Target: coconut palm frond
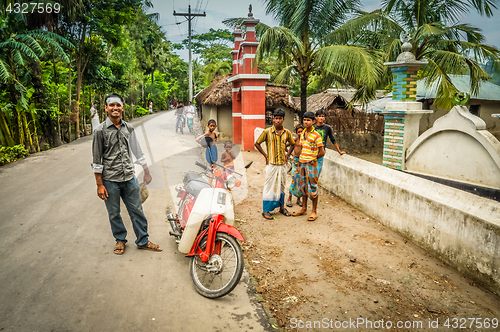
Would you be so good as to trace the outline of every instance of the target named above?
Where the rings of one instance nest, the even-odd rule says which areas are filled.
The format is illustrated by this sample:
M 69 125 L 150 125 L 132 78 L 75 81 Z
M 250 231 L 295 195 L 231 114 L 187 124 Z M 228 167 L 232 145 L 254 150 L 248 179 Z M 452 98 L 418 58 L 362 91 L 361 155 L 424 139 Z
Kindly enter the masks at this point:
M 222 21 L 223 25 L 224 24 L 230 28 L 235 29 L 239 26 L 242 26 L 242 22 L 247 18 L 243 18 L 242 17 L 238 18 L 228 18 Z
M 35 53 L 39 57 L 44 55 L 45 53 L 43 49 L 37 41 L 36 39 L 29 35 L 25 34 L 19 34 L 15 36 L 12 39 L 20 43 L 24 44 Z
M 304 49 L 301 40 L 287 28 L 281 26 L 270 28 L 261 36 L 259 45 L 256 52 L 256 64 L 263 59 L 265 55 L 268 55 L 274 52 L 277 52 L 279 58 L 283 59 L 290 55 L 289 52 L 295 57 L 304 53 Z
M 339 44 L 358 39 L 359 41 L 359 36 L 369 36 L 365 39 L 369 39 L 374 33 L 378 36 L 384 36 L 388 37 L 393 36 L 398 36 L 403 29 L 403 28 L 382 10 L 378 9 L 368 13 L 362 12 L 358 12 L 362 15 L 347 22 L 325 37 L 325 42 L 332 44 Z
M 278 84 L 285 84 L 289 82 L 293 72 L 297 70 L 297 66 L 294 64 L 287 66 L 281 70 L 281 71 L 276 77 L 274 81 Z
M 290 9 L 291 18 L 286 26 L 296 33 L 297 35 L 310 34 L 313 39 L 322 39 L 327 33 L 340 26 L 346 16 L 355 10 L 358 2 L 354 0 L 337 1 L 335 0 L 295 0 L 293 6 L 283 6 L 287 9 Z
M 62 47 L 60 42 L 55 39 L 51 38 L 48 36 L 44 34 L 33 34 L 33 38 L 34 37 L 40 40 L 53 47 L 53 48 L 61 58 L 64 62 L 69 63 L 70 60 L 65 51 Z M 72 47 L 71 43 L 66 43 L 65 47 L 71 45 L 70 47 Z
M 437 107 L 448 110 L 453 107 L 453 95 L 458 91 L 447 74 L 431 59 L 429 59 L 427 64 L 422 69 L 426 74 L 426 79 L 424 80 L 424 84 L 428 89 L 437 79 L 439 83 L 434 103 Z
M 493 14 L 493 9 L 497 9 L 498 0 L 468 0 L 468 1 L 477 11 L 479 13 L 482 15 L 486 15 L 487 17 L 491 17 Z
M 32 35 L 32 36 L 45 42 L 49 39 L 50 39 L 64 46 L 69 48 L 73 48 L 74 46 L 72 43 L 65 38 L 55 33 L 49 31 L 39 30 L 32 30 L 34 31 L 29 31 L 28 34 Z
M 371 87 L 376 88 L 384 71 L 382 60 L 382 52 L 377 51 L 358 46 L 344 45 L 326 46 L 318 51 L 316 57 L 316 62 L 326 70 L 331 72 L 335 72 L 346 80 Z
M 423 39 L 436 36 L 440 36 L 446 33 L 448 31 L 446 30 L 441 22 L 432 22 L 434 23 L 430 23 L 424 24 L 417 29 L 412 37 L 413 40 L 418 41 L 422 40 Z
M 0 54 L 4 52 L 12 52 L 18 50 L 26 57 L 35 61 L 39 61 L 39 59 L 36 53 L 31 50 L 28 46 L 22 43 L 17 42 L 12 39 L 7 40 L 7 41 L 0 43 Z
M 0 60 L 0 79 L 3 83 L 7 83 L 11 81 L 12 77 L 12 76 L 8 69 L 8 65 L 1 59 Z
M 16 65 L 16 66 L 20 67 L 24 67 L 26 64 L 20 51 L 18 50 L 14 50 L 12 54 L 13 55 L 13 59 Z
M 449 39 L 465 40 L 469 42 L 476 43 L 483 43 L 485 39 L 481 32 L 481 29 L 475 27 L 468 24 L 458 24 L 448 27 L 450 34 Z

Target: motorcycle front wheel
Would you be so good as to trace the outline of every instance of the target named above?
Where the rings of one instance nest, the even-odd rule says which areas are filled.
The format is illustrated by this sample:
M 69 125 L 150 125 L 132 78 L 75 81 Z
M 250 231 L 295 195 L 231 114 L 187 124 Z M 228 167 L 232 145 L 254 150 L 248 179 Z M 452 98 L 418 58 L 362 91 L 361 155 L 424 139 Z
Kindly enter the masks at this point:
M 193 256 L 190 268 L 190 273 L 197 292 L 203 296 L 209 298 L 217 298 L 228 294 L 236 287 L 242 275 L 244 266 L 242 249 L 236 240 L 231 236 L 225 233 L 217 233 L 216 235 L 214 252 L 207 262 L 202 262 L 199 256 Z M 206 237 L 200 242 L 200 249 L 205 250 L 207 239 Z

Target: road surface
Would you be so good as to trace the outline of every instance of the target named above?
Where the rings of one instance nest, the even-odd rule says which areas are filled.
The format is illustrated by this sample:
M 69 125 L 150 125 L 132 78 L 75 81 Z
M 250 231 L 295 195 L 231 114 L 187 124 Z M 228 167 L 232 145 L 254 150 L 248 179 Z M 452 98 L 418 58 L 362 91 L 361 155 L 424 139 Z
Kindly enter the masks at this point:
M 190 260 L 178 252 L 174 239 L 168 235 L 170 227 L 166 219 L 166 212 L 175 211 L 172 194 L 184 171 L 197 168 L 193 163 L 200 158 L 200 149 L 194 141 L 193 135 L 175 133 L 173 110 L 150 115 L 133 121 L 154 180 L 149 186 L 150 196 L 144 204 L 144 210 L 149 222 L 150 239 L 164 248 L 162 253 L 137 250 L 130 220 L 122 203 L 122 214 L 129 232 L 125 255 L 113 255 L 114 243 L 104 203 L 97 197 L 95 180 L 91 167 L 91 137 L 85 137 L 66 145 L 40 153 L 0 168 L 0 331 L 265 331 L 270 329 L 266 316 L 250 291 L 247 271 L 231 295 L 211 301 L 196 293 L 189 275 L 188 264 Z M 142 183 L 141 166 L 136 167 L 138 178 Z

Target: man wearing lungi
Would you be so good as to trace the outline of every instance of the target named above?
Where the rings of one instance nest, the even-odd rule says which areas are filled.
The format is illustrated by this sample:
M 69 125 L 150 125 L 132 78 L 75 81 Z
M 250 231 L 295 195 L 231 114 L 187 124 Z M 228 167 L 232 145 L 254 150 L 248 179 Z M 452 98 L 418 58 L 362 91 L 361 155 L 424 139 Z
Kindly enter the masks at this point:
M 281 109 L 275 109 L 273 116 L 273 126 L 265 129 L 257 140 L 255 146 L 260 153 L 266 158 L 266 174 L 263 195 L 263 211 L 262 215 L 267 219 L 272 220 L 273 218 L 270 212 L 279 206 L 279 212 L 286 216 L 291 216 L 290 212 L 285 207 L 285 192 L 287 168 L 286 163 L 290 155 L 294 148 L 295 142 L 290 131 L 283 127 L 283 123 L 285 115 L 285 111 Z M 261 148 L 261 143 L 266 142 L 267 153 Z M 286 153 L 286 141 L 291 146 Z
M 303 124 L 305 128 L 300 139 L 301 147 L 302 145 L 301 153 L 299 157 L 299 171 L 300 176 L 299 181 L 299 187 L 300 195 L 304 196 L 302 209 L 293 213 L 293 216 L 303 215 L 307 213 L 307 196 L 312 200 L 312 211 L 307 221 L 314 221 L 317 217 L 318 191 L 317 186 L 319 174 L 318 173 L 318 165 L 317 160 L 325 155 L 325 152 L 321 135 L 314 129 L 315 118 L 315 114 L 311 112 L 306 112 L 303 116 Z

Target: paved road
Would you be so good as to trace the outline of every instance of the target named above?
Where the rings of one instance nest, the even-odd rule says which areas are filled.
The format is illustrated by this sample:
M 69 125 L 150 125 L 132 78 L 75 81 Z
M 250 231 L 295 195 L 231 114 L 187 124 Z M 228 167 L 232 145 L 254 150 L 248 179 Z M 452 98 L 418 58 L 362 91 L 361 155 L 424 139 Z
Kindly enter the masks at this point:
M 166 212 L 173 208 L 172 191 L 186 169 L 195 169 L 194 161 L 200 159 L 200 151 L 191 135 L 176 134 L 173 129 L 174 115 L 171 111 L 147 116 L 133 121 L 150 166 L 153 182 L 149 185 L 150 196 L 143 206 L 149 221 L 149 231 L 151 240 L 161 245 L 164 250 L 160 253 L 137 250 L 134 245 L 135 237 L 123 205 L 123 215 L 129 232 L 126 252 L 123 256 L 114 255 L 112 249 L 114 244 L 104 204 L 96 195 L 95 179 L 91 170 L 91 137 L 82 138 L 70 144 L 34 155 L 0 169 L 0 331 L 262 331 L 270 329 L 263 311 L 249 291 L 249 279 L 247 271 L 239 284 L 231 294 L 221 299 L 209 300 L 197 294 L 189 276 L 188 259 L 178 252 L 173 238 L 168 235 L 170 228 L 166 219 Z M 142 182 L 142 174 L 136 173 Z

